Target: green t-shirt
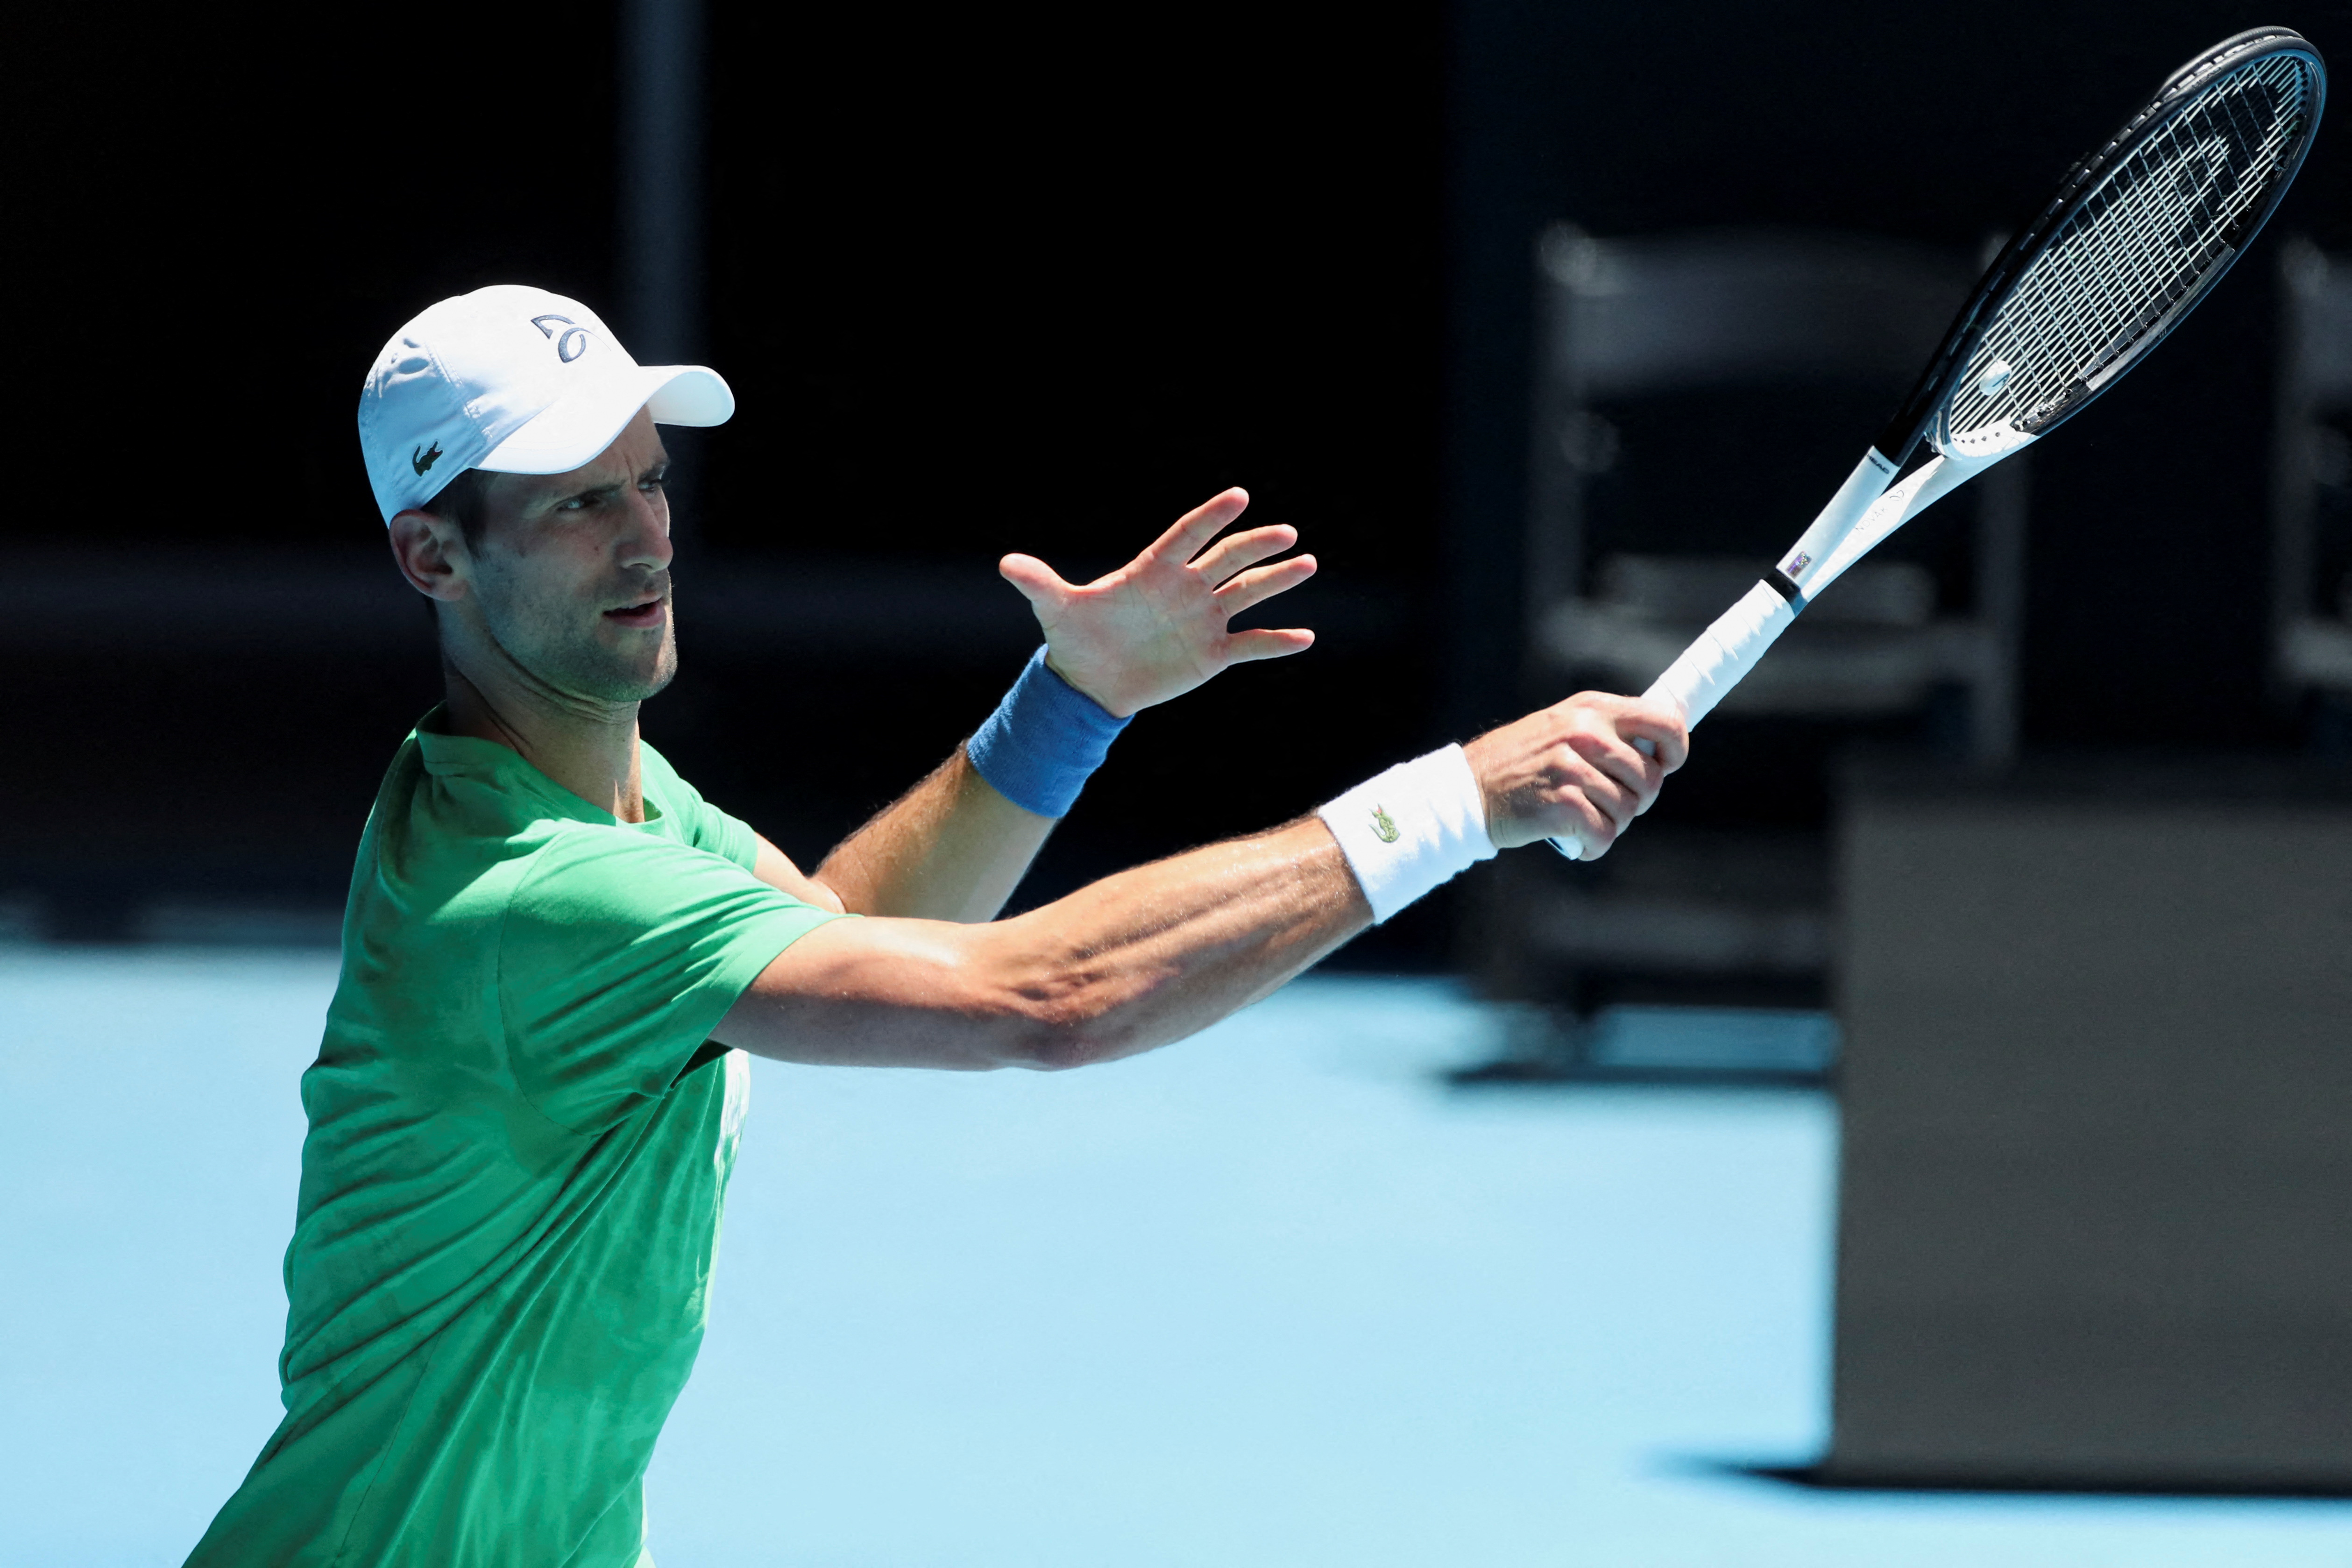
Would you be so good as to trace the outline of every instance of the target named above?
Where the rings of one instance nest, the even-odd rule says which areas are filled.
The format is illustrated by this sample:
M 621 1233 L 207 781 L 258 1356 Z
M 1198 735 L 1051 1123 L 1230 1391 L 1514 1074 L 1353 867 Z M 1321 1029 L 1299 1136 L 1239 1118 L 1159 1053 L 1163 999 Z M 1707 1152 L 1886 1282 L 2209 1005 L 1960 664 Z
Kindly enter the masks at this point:
M 648 746 L 641 751 L 646 822 L 626 825 L 561 788 L 504 745 L 435 732 L 437 712 L 409 737 L 387 773 L 360 848 L 342 932 L 342 966 L 319 1057 L 301 1084 L 308 1119 L 297 1224 L 284 1268 L 290 1310 L 280 1371 L 286 1417 L 189 1561 L 192 1568 L 417 1564 L 421 1568 L 629 1568 L 643 1557 L 642 1472 L 699 1347 L 723 1196 L 750 1087 L 746 1058 L 707 1039 L 737 997 L 780 951 L 832 916 L 754 879 L 754 834 L 705 802 Z

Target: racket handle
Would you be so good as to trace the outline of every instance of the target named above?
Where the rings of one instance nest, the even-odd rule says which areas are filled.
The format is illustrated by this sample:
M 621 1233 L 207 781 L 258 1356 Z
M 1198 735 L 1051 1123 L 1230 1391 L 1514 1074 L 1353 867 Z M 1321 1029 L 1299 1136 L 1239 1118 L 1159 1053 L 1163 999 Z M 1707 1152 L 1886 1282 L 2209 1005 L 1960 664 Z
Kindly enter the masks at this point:
M 1796 607 L 1768 583 L 1761 581 L 1696 639 L 1644 694 L 1643 700 L 1679 709 L 1686 725 L 1694 728 L 1749 670 L 1796 617 Z M 1586 858 L 1585 846 L 1577 838 L 1564 835 L 1550 841 L 1570 859 Z M 1638 739 L 1634 744 L 1648 756 L 1655 753 L 1653 746 Z
M 1760 581 L 1685 650 L 1644 694 L 1644 700 L 1669 704 L 1681 710 L 1686 724 L 1695 728 L 1754 667 L 1762 656 L 1796 618 L 1797 608 L 1769 584 Z

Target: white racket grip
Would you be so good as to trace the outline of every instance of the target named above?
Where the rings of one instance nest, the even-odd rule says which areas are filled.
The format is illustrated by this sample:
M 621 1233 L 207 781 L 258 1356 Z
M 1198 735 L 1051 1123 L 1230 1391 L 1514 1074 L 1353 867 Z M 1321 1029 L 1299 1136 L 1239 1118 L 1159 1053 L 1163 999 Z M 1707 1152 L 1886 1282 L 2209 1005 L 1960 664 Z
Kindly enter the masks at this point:
M 1761 581 L 1702 633 L 1646 690 L 1643 700 L 1672 705 L 1681 711 L 1686 726 L 1694 727 L 1752 669 L 1760 658 L 1796 618 L 1796 607 L 1768 584 Z M 1583 845 L 1574 837 L 1561 837 L 1551 842 L 1570 859 L 1585 858 Z M 1637 742 L 1647 754 L 1647 743 Z
M 1686 724 L 1695 728 L 1752 668 L 1761 657 L 1796 618 L 1796 611 L 1788 599 L 1761 580 L 1695 640 L 1644 693 L 1644 700 L 1670 702 L 1681 710 Z

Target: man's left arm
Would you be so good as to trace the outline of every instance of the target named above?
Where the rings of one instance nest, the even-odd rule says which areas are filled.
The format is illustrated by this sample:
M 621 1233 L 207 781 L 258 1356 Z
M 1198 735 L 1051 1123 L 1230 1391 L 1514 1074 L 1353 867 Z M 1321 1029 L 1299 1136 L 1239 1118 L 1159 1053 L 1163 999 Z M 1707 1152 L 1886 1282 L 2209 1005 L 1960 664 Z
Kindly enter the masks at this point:
M 1232 665 L 1297 653 L 1313 644 L 1306 629 L 1231 631 L 1231 617 L 1310 578 L 1317 563 L 1307 554 L 1263 565 L 1297 542 L 1296 530 L 1280 524 L 1217 537 L 1248 505 L 1246 493 L 1235 488 L 1187 513 L 1130 563 L 1088 584 L 1070 584 L 1034 557 L 1007 555 L 999 569 L 1030 601 L 1046 641 L 1045 670 L 1031 679 L 1055 679 L 1091 705 L 1106 726 L 1197 687 Z M 762 837 L 756 874 L 798 897 L 851 912 L 972 922 L 992 920 L 1012 894 L 1059 818 L 1007 798 L 961 746 L 939 768 L 840 844 L 809 879 Z
M 986 783 L 960 745 L 947 761 L 834 849 L 811 878 L 761 836 L 753 874 L 799 899 L 838 911 L 971 922 L 991 920 L 1006 901 L 1057 820 L 1025 811 Z

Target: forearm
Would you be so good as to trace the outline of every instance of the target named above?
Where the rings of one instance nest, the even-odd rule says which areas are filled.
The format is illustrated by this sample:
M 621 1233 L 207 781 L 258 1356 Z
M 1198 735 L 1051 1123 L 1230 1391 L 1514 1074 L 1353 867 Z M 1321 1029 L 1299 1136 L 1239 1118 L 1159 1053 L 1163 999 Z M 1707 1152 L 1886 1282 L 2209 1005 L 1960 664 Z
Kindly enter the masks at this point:
M 1370 910 L 1328 829 L 1312 818 L 1265 834 L 1215 845 L 1114 876 L 1024 916 L 975 928 L 908 921 L 842 921 L 809 933 L 772 964 L 723 1022 L 717 1038 L 763 1054 L 802 1062 L 951 1068 L 1066 1067 L 1130 1056 L 1186 1037 L 1279 986 L 1370 924 Z
M 1018 991 L 1034 1003 L 1056 1039 L 1044 1065 L 1071 1066 L 1127 1057 L 1185 1037 L 1279 987 L 1370 925 L 1370 910 L 1330 832 L 1312 817 L 1251 837 L 1226 841 L 1108 878 L 992 929 Z
M 837 894 L 846 910 L 862 914 L 966 922 L 991 921 L 1010 897 L 1056 823 L 1013 804 L 982 779 L 961 747 L 940 767 L 837 847 L 818 868 L 814 879 Z

